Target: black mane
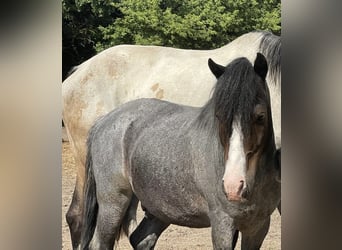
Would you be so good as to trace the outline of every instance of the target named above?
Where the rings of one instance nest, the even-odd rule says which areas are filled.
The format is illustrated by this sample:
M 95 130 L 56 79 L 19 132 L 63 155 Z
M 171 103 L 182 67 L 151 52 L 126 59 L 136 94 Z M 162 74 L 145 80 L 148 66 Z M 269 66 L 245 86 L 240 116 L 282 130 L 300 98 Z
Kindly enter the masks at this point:
M 263 98 L 265 94 L 264 89 L 266 88 L 261 85 L 265 83 L 255 72 L 252 64 L 245 58 L 237 58 L 227 65 L 223 74 L 218 80 L 213 91 L 212 97 L 202 109 L 197 121 L 200 127 L 207 127 L 218 119 L 218 121 L 226 127 L 230 127 L 233 120 L 236 116 L 241 116 L 241 126 L 245 134 L 250 132 L 247 130 L 256 102 Z
M 260 32 L 263 34 L 260 43 L 259 48 L 260 52 L 264 55 L 268 63 L 269 70 L 268 74 L 272 80 L 272 82 L 280 84 L 281 66 L 281 41 L 280 37 L 272 34 L 273 33 L 267 32 Z

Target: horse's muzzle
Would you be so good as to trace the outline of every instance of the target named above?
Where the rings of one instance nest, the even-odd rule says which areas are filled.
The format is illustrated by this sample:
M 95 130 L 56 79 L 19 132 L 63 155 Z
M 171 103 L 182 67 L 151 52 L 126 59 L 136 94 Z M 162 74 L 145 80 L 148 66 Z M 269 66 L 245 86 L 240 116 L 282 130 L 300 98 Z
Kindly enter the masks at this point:
M 248 197 L 248 193 L 249 193 L 244 180 L 240 180 L 240 181 L 233 184 L 227 185 L 225 183 L 223 179 L 223 189 L 226 196 L 229 201 L 234 201 L 241 202 L 247 199 Z

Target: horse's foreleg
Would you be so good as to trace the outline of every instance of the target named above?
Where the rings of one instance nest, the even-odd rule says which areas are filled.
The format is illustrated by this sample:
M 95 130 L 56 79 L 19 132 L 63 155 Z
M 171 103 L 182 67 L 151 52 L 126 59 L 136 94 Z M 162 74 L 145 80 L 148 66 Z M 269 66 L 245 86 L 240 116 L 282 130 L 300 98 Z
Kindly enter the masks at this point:
M 212 237 L 213 247 L 214 249 L 218 249 L 233 250 L 235 247 L 237 240 L 238 236 L 238 232 L 236 228 L 234 227 L 233 223 L 233 219 L 231 218 L 226 214 L 222 212 L 216 211 L 217 212 L 212 212 L 210 216 L 210 220 L 212 229 Z
M 242 233 L 241 249 L 244 250 L 259 250 L 266 236 L 269 229 L 270 223 L 270 218 L 268 218 L 261 226 L 259 230 L 252 234 Z
M 133 248 L 138 250 L 147 249 L 153 249 L 161 233 L 170 225 L 161 221 L 157 218 L 150 214 L 146 211 L 145 216 L 136 229 L 132 234 L 130 237 L 130 242 Z
M 239 232 L 240 231 L 236 230 L 233 237 L 232 248 L 233 249 L 235 249 L 235 245 L 236 246 L 239 234 Z

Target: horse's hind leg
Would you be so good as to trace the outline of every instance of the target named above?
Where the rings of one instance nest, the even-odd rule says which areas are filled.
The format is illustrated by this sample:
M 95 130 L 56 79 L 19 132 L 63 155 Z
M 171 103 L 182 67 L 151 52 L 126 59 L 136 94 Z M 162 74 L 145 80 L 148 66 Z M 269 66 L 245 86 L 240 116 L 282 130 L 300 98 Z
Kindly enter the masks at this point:
M 97 194 L 98 210 L 96 226 L 94 234 L 92 239 L 90 243 L 90 249 L 99 249 L 103 250 L 108 249 L 112 250 L 114 246 L 115 240 L 119 240 L 122 225 L 124 218 L 132 198 L 132 192 L 128 182 L 127 184 L 121 175 L 114 178 L 100 179 L 96 184 Z M 112 179 L 109 182 L 108 179 Z
M 77 249 L 78 246 L 80 242 L 81 233 L 82 225 L 82 210 L 80 207 L 82 204 L 78 201 L 77 190 L 75 190 L 73 196 L 72 201 L 69 208 L 67 213 L 66 214 L 66 220 L 68 224 L 72 243 L 73 249 Z
M 248 234 L 242 233 L 241 249 L 244 250 L 259 250 L 266 236 L 269 229 L 270 223 L 270 218 L 268 218 L 263 224 L 258 231 L 252 234 Z
M 66 214 L 66 220 L 68 224 L 70 230 L 70 234 L 72 242 L 73 249 L 77 249 L 78 246 L 80 242 L 82 227 L 83 223 L 82 218 L 84 195 L 83 197 L 84 188 L 83 190 L 84 174 L 79 174 L 78 172 L 75 188 L 73 194 L 72 201 L 68 210 Z M 77 168 L 78 169 L 80 169 L 80 165 L 82 169 L 84 173 L 84 165 L 82 165 L 81 164 L 76 158 L 75 160 Z
M 133 248 L 137 250 L 141 250 L 154 249 L 154 247 L 158 239 L 161 234 L 169 225 L 169 224 L 163 222 L 146 211 L 145 216 L 136 229 L 132 234 L 130 237 L 130 242 Z

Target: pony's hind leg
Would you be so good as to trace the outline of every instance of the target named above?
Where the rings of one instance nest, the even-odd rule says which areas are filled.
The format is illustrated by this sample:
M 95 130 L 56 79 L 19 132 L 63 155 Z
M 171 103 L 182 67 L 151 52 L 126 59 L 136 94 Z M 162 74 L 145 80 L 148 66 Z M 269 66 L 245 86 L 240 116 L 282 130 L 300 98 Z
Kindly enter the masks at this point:
M 169 224 L 163 222 L 151 214 L 147 211 L 146 210 L 145 215 L 145 216 L 136 229 L 132 234 L 130 237 L 130 242 L 133 248 L 137 250 L 145 250 L 154 249 L 154 247 L 158 239 L 161 234 L 169 225 Z
M 112 250 L 114 246 L 116 240 L 118 240 L 120 236 L 121 230 L 123 226 L 122 224 L 132 198 L 132 192 L 130 188 L 125 184 L 123 180 L 117 180 L 118 181 L 109 183 L 106 181 L 100 182 L 102 181 L 97 182 L 97 190 L 98 212 L 97 217 L 96 226 L 93 237 L 90 243 L 90 249 L 99 249 L 103 250 L 108 249 Z

